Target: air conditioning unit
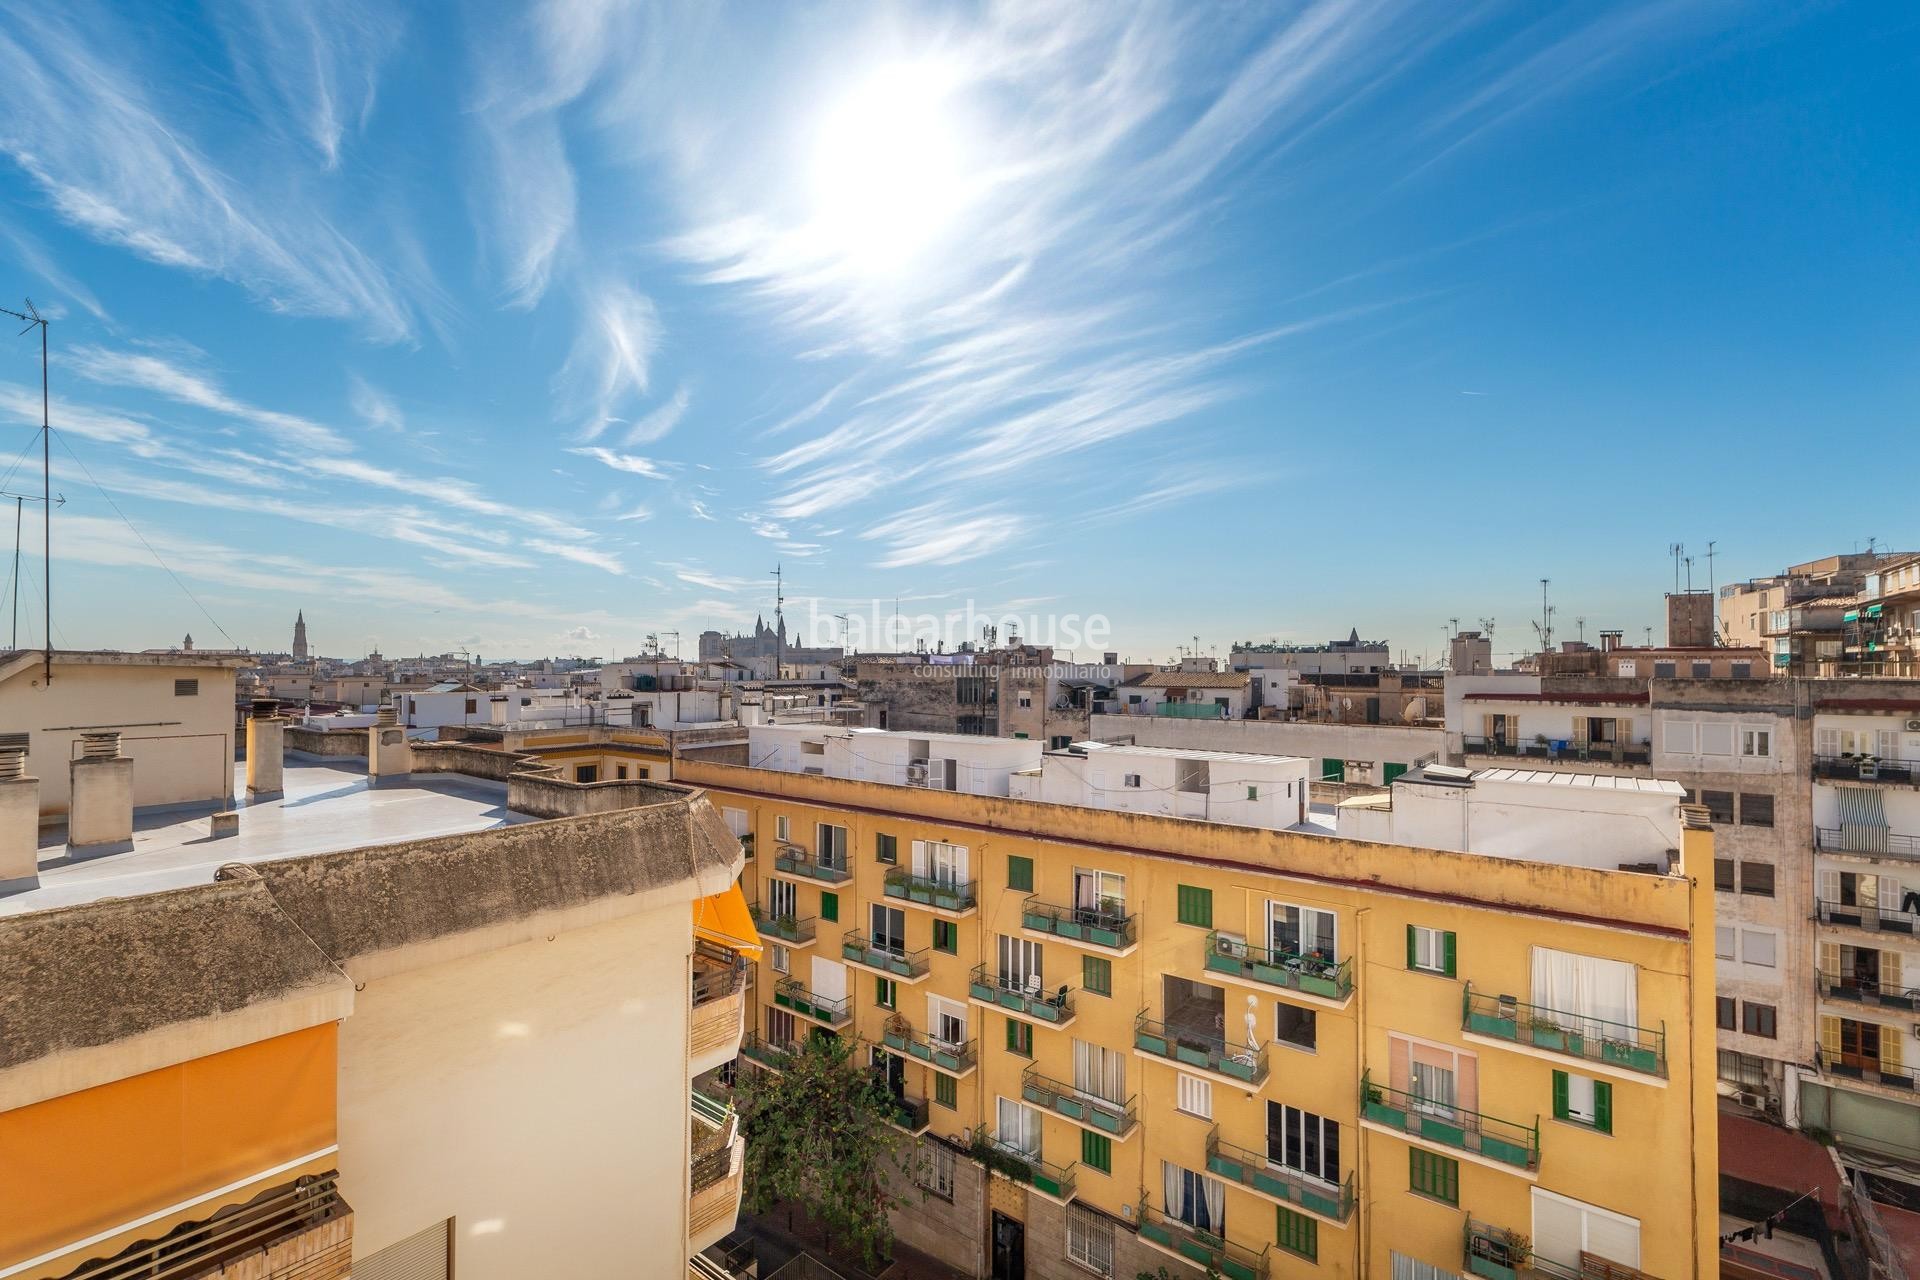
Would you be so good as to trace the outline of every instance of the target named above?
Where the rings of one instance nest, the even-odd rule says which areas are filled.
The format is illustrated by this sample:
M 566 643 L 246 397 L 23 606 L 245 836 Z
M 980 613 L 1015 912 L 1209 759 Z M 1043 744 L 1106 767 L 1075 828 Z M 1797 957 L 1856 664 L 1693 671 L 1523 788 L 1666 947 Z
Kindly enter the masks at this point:
M 1244 936 L 1222 933 L 1218 935 L 1218 949 L 1220 954 L 1239 959 L 1245 959 L 1248 954 L 1248 945 Z
M 910 785 L 925 785 L 928 779 L 929 768 L 926 760 L 917 760 L 909 763 L 907 767 L 907 780 Z
M 1905 731 L 1910 732 L 1920 732 L 1920 718 L 1910 718 L 1905 721 Z
M 1920 1023 L 1916 1023 L 1913 1028 L 1913 1033 L 1916 1039 L 1920 1039 Z
M 1765 1110 L 1766 1098 L 1762 1095 L 1747 1091 L 1736 1091 L 1733 1096 L 1734 1101 L 1741 1105 L 1757 1110 Z

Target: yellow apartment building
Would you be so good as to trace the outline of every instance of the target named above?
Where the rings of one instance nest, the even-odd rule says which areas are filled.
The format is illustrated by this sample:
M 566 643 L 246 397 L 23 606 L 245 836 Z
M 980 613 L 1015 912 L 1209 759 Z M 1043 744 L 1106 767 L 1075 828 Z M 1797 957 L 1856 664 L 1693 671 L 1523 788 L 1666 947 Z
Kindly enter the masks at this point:
M 763 940 L 742 1060 L 773 1070 L 804 1036 L 854 1037 L 895 1093 L 901 1126 L 925 1137 L 928 1197 L 895 1213 L 899 1237 L 977 1276 L 1175 1275 L 1381 1277 L 1712 1277 L 1717 1271 L 1712 835 L 1704 818 L 1669 801 L 1670 870 L 1662 874 L 1555 863 L 1550 833 L 1530 861 L 713 763 L 687 751 L 673 761 L 676 781 L 702 788 L 752 854 L 741 879 Z

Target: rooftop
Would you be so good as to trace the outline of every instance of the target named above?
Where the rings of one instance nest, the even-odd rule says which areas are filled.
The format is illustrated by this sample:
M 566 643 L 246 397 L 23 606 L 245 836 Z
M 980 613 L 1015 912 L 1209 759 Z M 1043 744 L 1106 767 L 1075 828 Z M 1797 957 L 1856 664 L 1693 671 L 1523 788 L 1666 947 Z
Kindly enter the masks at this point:
M 1566 788 L 1625 791 L 1685 797 L 1685 789 L 1671 780 L 1566 771 L 1554 771 L 1511 768 L 1493 768 L 1477 771 L 1473 776 L 1474 783 L 1499 782 Z
M 1164 688 L 1242 689 L 1247 685 L 1249 677 L 1246 673 L 1166 672 L 1154 672 L 1140 682 L 1143 687 Z
M 326 761 L 288 751 L 281 797 L 247 804 L 243 766 L 236 769 L 235 791 L 242 814 L 239 835 L 220 839 L 210 837 L 207 808 L 187 808 L 136 813 L 133 850 L 118 854 L 69 861 L 62 828 L 42 832 L 39 888 L 0 899 L 0 916 L 208 883 L 218 868 L 229 863 L 254 863 L 474 831 L 538 820 L 506 809 L 507 784 L 451 773 L 415 774 L 402 781 L 370 787 L 364 764 L 357 760 Z
M 1272 764 L 1300 763 L 1303 757 L 1240 752 L 1201 750 L 1105 743 L 1096 741 L 1073 743 L 1067 751 L 1082 754 L 1096 750 L 1105 754 L 1190 760 L 1203 760 L 1245 764 L 1255 763 Z

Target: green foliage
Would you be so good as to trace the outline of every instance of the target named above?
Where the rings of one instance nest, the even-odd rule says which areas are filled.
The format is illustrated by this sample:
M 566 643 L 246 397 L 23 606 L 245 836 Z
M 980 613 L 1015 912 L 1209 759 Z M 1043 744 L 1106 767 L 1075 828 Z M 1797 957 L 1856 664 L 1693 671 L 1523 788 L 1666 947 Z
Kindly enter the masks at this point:
M 1135 1280 L 1176 1280 L 1163 1264 L 1151 1273 L 1144 1271 L 1137 1272 Z M 1221 1280 L 1220 1272 L 1209 1264 L 1205 1272 L 1206 1280 Z
M 883 1083 L 856 1062 L 852 1047 L 835 1037 L 810 1037 L 780 1073 L 742 1070 L 736 1098 L 747 1139 L 742 1196 L 749 1211 L 762 1215 L 780 1203 L 800 1209 L 828 1233 L 828 1245 L 856 1249 L 870 1269 L 890 1253 L 893 1237 L 887 1211 L 892 1203 L 909 1195 L 925 1196 L 916 1175 L 925 1158 L 916 1141 L 889 1123 L 893 1103 Z

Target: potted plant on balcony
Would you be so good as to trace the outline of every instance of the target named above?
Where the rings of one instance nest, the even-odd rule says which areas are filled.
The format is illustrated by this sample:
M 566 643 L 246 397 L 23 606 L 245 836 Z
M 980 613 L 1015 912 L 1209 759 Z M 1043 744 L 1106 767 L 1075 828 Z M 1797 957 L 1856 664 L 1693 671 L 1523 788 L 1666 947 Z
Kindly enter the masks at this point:
M 1537 1046 L 1563 1052 L 1567 1047 L 1567 1031 L 1559 1024 L 1548 1019 L 1535 1016 L 1529 1019 L 1528 1026 L 1531 1042 Z
M 910 1025 L 904 1017 L 896 1013 L 888 1017 L 883 1027 L 883 1043 L 889 1047 L 904 1051 L 911 1033 Z

